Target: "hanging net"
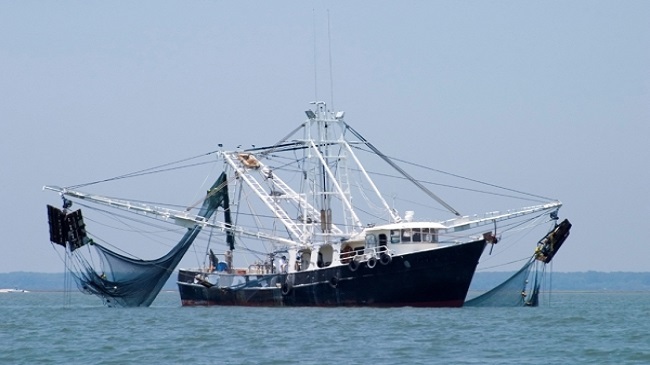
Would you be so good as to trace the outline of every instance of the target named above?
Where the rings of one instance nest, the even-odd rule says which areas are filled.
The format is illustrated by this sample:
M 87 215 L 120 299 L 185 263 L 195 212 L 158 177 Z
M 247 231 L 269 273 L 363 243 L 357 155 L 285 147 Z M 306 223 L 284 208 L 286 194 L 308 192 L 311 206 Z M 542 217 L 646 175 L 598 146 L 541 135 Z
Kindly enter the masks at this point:
M 530 306 L 535 307 L 539 305 L 539 296 L 541 283 L 544 276 L 546 266 L 552 259 L 569 235 L 572 225 L 567 219 L 558 224 L 538 242 L 535 252 L 531 258 L 525 263 L 521 269 L 501 284 L 481 295 L 465 302 L 464 306 L 491 307 L 509 307 Z
M 141 260 L 121 255 L 110 250 L 87 237 L 81 211 L 67 213 L 66 209 L 71 205 L 64 204 L 64 211 L 48 205 L 48 212 L 50 227 L 50 240 L 66 248 L 66 254 L 70 262 L 68 269 L 82 292 L 99 296 L 107 306 L 138 307 L 145 307 L 151 304 L 201 230 L 201 225 L 197 224 L 187 230 L 179 242 L 163 257 L 153 260 Z M 209 219 L 220 205 L 226 213 L 226 222 L 229 223 L 228 199 L 226 176 L 224 172 L 209 190 L 200 210 L 198 216 Z M 101 260 L 98 266 L 79 250 L 83 245 L 90 250 Z
M 513 307 L 522 306 L 531 301 L 538 291 L 533 290 L 529 298 L 526 289 L 529 279 L 528 279 L 531 272 L 531 268 L 535 261 L 534 257 L 525 263 L 523 267 L 508 279 L 496 287 L 485 293 L 475 298 L 469 300 L 465 302 L 464 306 L 501 307 Z M 535 297 L 535 302 L 538 300 Z

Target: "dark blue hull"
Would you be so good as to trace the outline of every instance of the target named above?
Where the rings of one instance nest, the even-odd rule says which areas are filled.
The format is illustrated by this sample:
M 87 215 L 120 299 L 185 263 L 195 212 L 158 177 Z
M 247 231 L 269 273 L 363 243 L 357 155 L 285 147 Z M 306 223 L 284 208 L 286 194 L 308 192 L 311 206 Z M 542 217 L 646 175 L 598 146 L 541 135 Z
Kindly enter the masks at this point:
M 224 279 L 237 278 L 242 284 L 230 287 L 193 283 L 197 272 L 181 270 L 179 274 L 179 288 L 182 304 L 188 306 L 226 305 L 247 306 L 374 306 L 461 307 L 466 299 L 467 292 L 480 257 L 486 245 L 484 239 L 473 242 L 432 250 L 396 256 L 388 259 L 360 263 L 357 267 L 353 265 L 345 265 L 289 274 L 247 275 L 225 275 Z

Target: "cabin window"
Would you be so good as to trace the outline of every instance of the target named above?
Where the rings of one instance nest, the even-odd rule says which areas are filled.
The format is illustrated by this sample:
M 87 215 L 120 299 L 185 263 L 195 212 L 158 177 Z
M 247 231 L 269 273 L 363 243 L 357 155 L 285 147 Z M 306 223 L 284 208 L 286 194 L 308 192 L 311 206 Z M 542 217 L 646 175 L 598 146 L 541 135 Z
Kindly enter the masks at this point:
M 368 234 L 365 238 L 366 244 L 368 247 L 372 247 L 376 246 L 377 240 L 377 239 L 376 235 L 372 234 Z
M 400 241 L 400 230 L 391 230 L 390 233 L 391 243 L 399 243 Z
M 430 242 L 434 243 L 438 242 L 437 230 L 431 229 L 430 236 L 431 234 L 431 240 Z
M 412 242 L 420 242 L 422 241 L 421 237 L 421 233 L 420 228 L 413 228 L 412 231 Z
M 401 234 L 401 239 L 402 243 L 410 243 L 411 241 L 412 234 L 411 229 L 402 229 Z
M 433 243 L 437 242 L 437 238 L 435 229 L 431 228 L 432 229 L 426 228 L 422 228 L 422 241 L 425 242 Z

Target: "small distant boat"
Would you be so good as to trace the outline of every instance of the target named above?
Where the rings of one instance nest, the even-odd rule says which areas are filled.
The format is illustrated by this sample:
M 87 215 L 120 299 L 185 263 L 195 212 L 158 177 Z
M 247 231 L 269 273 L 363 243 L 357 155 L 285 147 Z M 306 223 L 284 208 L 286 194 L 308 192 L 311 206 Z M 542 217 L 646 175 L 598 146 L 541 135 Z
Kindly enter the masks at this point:
M 399 160 L 388 157 L 344 121 L 344 112 L 331 112 L 323 102 L 314 102 L 314 108 L 306 111 L 307 119 L 292 132 L 273 146 L 229 149 L 220 149 L 199 156 L 112 178 L 69 187 L 44 186 L 64 198 L 62 210 L 48 205 L 50 241 L 65 251 L 66 265 L 81 291 L 101 297 L 108 306 L 149 306 L 194 242 L 200 246 L 193 253 L 204 260 L 200 267 L 180 269 L 177 282 L 182 305 L 301 306 L 378 306 L 459 307 L 464 305 L 470 284 L 482 256 L 491 256 L 495 243 L 506 249 L 518 242 L 535 243 L 524 235 L 537 227 L 546 226 L 544 239 L 526 253 L 532 262 L 548 264 L 568 235 L 571 226 L 568 220 L 558 225 L 560 201 L 463 178 L 464 183 L 482 183 L 482 188 L 454 186 L 447 182 L 416 179 L 397 163 L 430 172 L 441 172 L 421 164 L 434 159 L 436 136 L 412 136 L 411 159 Z M 195 203 L 179 207 L 170 202 L 156 203 L 143 196 L 137 200 L 91 194 L 76 189 L 99 183 L 133 177 L 142 177 L 206 165 L 212 168 L 205 181 L 215 181 Z M 457 189 L 463 194 L 484 193 L 486 188 L 500 188 L 500 192 L 488 194 L 497 199 L 512 198 L 534 201 L 537 205 L 505 210 L 501 202 L 488 213 L 463 215 L 432 192 L 425 185 Z M 144 260 L 129 252 L 147 236 L 172 248 L 156 260 Z M 87 232 L 81 210 L 71 211 L 72 200 L 94 216 L 87 217 L 96 227 L 115 228 L 116 234 L 131 233 L 129 237 L 108 241 L 102 232 Z M 411 206 L 423 206 L 432 200 L 446 209 L 430 208 L 425 213 L 444 217 L 415 220 Z M 525 287 L 513 291 L 518 304 L 532 302 Z M 389 139 L 400 128 L 382 130 Z M 361 163 L 360 154 L 368 156 L 368 168 Z M 479 200 L 468 200 L 467 204 L 488 206 Z M 153 181 L 156 188 L 167 181 L 159 178 Z M 221 221 L 216 218 L 218 207 L 225 218 Z M 165 234 L 174 235 L 176 241 L 164 240 Z M 376 171 L 387 164 L 389 172 Z M 445 172 L 444 178 L 461 177 Z M 395 200 L 407 196 L 403 205 Z
M 0 289 L 0 293 L 28 293 L 29 291 L 21 289 Z

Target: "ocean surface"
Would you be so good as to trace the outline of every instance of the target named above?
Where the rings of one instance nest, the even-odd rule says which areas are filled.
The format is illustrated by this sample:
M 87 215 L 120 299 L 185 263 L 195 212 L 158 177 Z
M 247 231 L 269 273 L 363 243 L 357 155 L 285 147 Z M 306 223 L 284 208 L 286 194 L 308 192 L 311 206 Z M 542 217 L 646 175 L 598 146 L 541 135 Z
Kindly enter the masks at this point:
M 477 308 L 469 307 L 454 309 L 386 308 L 301 308 L 181 307 L 177 292 L 162 292 L 150 308 L 105 308 L 99 299 L 78 293 L 65 295 L 61 292 L 32 292 L 28 293 L 0 293 L 0 364 L 354 364 L 650 364 L 650 293 L 555 293 L 539 308 Z

